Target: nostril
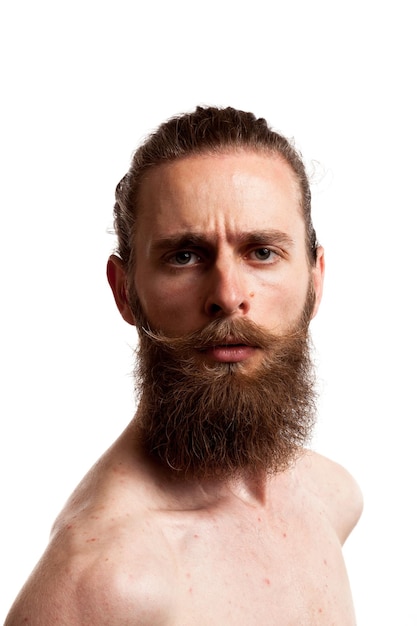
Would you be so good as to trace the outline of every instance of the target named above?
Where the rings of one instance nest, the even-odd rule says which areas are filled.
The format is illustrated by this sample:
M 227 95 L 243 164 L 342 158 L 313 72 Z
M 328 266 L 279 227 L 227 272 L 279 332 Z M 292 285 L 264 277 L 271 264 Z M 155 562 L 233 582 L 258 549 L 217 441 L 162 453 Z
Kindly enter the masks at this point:
M 241 301 L 237 306 L 223 306 L 214 302 L 210 303 L 207 309 L 209 316 L 217 316 L 221 314 L 224 315 L 230 315 L 239 311 L 246 311 L 247 307 L 245 301 Z
M 210 312 L 213 316 L 214 315 L 222 311 L 222 307 L 217 304 L 213 303 L 210 306 Z

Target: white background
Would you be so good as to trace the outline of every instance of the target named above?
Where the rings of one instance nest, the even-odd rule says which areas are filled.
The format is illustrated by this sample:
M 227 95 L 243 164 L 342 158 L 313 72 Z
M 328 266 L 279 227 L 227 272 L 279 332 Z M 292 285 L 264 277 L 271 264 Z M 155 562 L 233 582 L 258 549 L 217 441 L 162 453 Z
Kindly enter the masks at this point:
M 416 539 L 414 425 L 417 416 L 415 403 L 416 175 L 416 42 L 411 0 L 383 1 L 243 1 L 171 2 L 4 0 L 0 8 L 1 108 L 1 296 L 0 355 L 1 362 L 0 427 L 1 494 L 0 617 L 4 615 L 45 546 L 52 521 L 78 480 L 130 420 L 134 407 L 130 374 L 135 334 L 119 317 L 105 280 L 105 263 L 115 241 L 106 231 L 111 225 L 114 187 L 128 167 L 131 154 L 144 135 L 169 116 L 205 104 L 232 105 L 266 117 L 275 128 L 292 137 L 316 172 L 313 185 L 315 226 L 327 253 L 326 291 L 319 316 L 313 325 L 321 392 L 320 415 L 313 448 L 344 464 L 360 482 L 365 496 L 364 516 L 344 548 L 360 626 L 416 626 L 415 586 Z

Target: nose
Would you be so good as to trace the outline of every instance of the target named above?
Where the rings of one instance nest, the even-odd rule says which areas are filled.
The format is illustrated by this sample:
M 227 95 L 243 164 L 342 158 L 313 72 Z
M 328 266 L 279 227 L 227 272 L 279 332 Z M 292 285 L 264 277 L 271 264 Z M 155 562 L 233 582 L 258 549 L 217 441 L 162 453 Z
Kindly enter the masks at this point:
M 205 311 L 208 316 L 213 317 L 217 317 L 235 315 L 244 315 L 248 313 L 250 307 L 245 278 L 243 275 L 243 269 L 239 267 L 239 262 L 229 260 L 217 261 L 210 270 L 209 274 L 207 293 L 205 304 Z

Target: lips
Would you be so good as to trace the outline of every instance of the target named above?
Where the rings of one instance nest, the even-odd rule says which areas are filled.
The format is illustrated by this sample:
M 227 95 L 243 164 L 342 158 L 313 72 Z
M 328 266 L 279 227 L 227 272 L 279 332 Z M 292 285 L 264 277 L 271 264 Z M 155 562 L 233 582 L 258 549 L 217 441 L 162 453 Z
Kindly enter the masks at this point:
M 238 362 L 243 361 L 251 357 L 257 349 L 256 347 L 239 343 L 227 342 L 228 343 L 211 346 L 203 350 L 204 354 L 210 359 L 217 362 Z

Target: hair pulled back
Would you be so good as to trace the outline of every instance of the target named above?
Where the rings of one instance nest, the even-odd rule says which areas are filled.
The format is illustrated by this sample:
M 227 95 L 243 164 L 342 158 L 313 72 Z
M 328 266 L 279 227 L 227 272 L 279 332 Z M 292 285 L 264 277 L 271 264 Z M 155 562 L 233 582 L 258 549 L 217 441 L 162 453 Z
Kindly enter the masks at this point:
M 253 113 L 237 110 L 231 107 L 223 108 L 198 106 L 194 112 L 173 117 L 159 126 L 134 153 L 129 170 L 116 187 L 114 211 L 114 226 L 118 241 L 116 252 L 129 272 L 134 265 L 134 243 L 136 220 L 140 207 L 138 203 L 138 193 L 145 171 L 167 162 L 193 155 L 212 153 L 213 154 L 235 149 L 247 149 L 281 156 L 292 169 L 300 189 L 302 214 L 305 220 L 308 257 L 313 264 L 316 258 L 317 240 L 311 217 L 311 192 L 308 178 L 301 156 L 288 139 L 271 129 L 263 118 L 256 118 Z

